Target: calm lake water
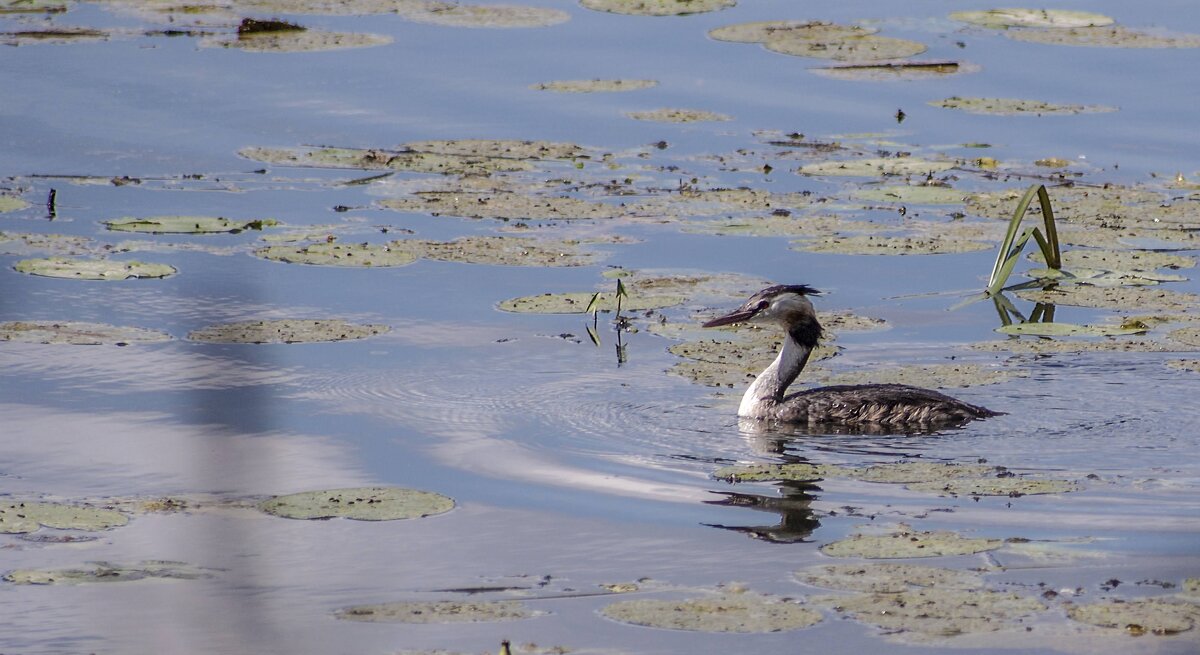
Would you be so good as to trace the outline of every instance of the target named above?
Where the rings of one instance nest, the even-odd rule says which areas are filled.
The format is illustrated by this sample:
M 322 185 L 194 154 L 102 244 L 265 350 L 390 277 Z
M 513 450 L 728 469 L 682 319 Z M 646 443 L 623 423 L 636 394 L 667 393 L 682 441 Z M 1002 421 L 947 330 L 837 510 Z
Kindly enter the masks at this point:
M 0 570 L 80 567 L 89 562 L 179 561 L 213 570 L 207 579 L 32 587 L 0 582 L 0 653 L 386 653 L 412 649 L 495 653 L 501 639 L 590 652 L 797 652 L 797 640 L 820 652 L 1197 652 L 1200 625 L 1177 635 L 1136 637 L 1068 621 L 1062 599 L 1024 625 L 921 644 L 827 612 L 823 623 L 797 632 L 727 635 L 633 627 L 601 617 L 597 585 L 648 579 L 649 597 L 678 598 L 733 583 L 784 597 L 824 593 L 796 584 L 792 571 L 832 560 L 817 549 L 870 524 L 1031 541 L 984 554 L 913 561 L 959 569 L 988 568 L 990 586 L 1036 597 L 1049 588 L 1080 603 L 1167 595 L 1200 573 L 1200 376 L 1168 365 L 1195 352 L 1024 353 L 971 346 L 1006 341 L 990 301 L 948 310 L 985 285 L 998 238 L 992 228 L 986 251 L 920 256 L 829 254 L 791 249 L 793 238 L 720 236 L 685 230 L 687 220 L 533 221 L 529 234 L 600 241 L 601 261 L 570 269 L 420 261 L 407 266 L 365 269 L 287 264 L 252 256 L 272 230 L 210 235 L 138 235 L 107 231 L 101 222 L 127 216 L 184 215 L 271 218 L 353 243 L 523 233 L 510 222 L 390 211 L 375 205 L 439 175 L 403 172 L 363 184 L 343 184 L 382 172 L 277 166 L 237 155 L 249 146 L 383 148 L 429 139 L 522 139 L 572 142 L 595 150 L 589 160 L 540 162 L 518 177 L 539 189 L 613 203 L 649 199 L 682 185 L 812 193 L 838 212 L 900 228 L 919 220 L 951 224 L 963 205 L 857 206 L 849 194 L 876 179 L 796 175 L 819 155 L 769 144 L 790 134 L 847 145 L 854 154 L 906 151 L 925 158 L 998 159 L 994 174 L 969 165 L 939 175 L 967 192 L 1018 189 L 1056 175 L 1033 160 L 1062 157 L 1081 183 L 1164 186 L 1174 178 L 1200 182 L 1198 48 L 1097 48 L 1028 44 L 948 19 L 948 12 L 987 4 L 866 2 L 807 7 L 767 0 L 685 17 L 602 14 L 565 1 L 529 3 L 566 12 L 570 20 L 541 28 L 487 29 L 424 24 L 396 15 L 312 15 L 263 6 L 164 18 L 145 3 L 66 3 L 61 13 L 0 13 L 7 47 L 0 51 L 0 190 L 30 204 L 0 215 L 0 233 L 66 234 L 93 240 L 75 250 L 89 255 L 134 237 L 157 245 L 112 258 L 168 263 L 180 272 L 164 279 L 93 282 L 26 275 L 11 268 L 18 260 L 65 253 L 0 240 L 0 321 L 89 321 L 162 330 L 175 340 L 118 347 L 0 342 L 0 493 L 7 499 L 107 503 L 130 498 L 191 498 L 193 512 L 141 513 L 92 541 L 48 544 L 0 534 Z M 612 289 L 611 267 L 665 273 L 738 273 L 748 293 L 768 283 L 806 283 L 824 291 L 817 307 L 887 320 L 887 330 L 837 333 L 839 356 L 821 365 L 834 372 L 967 363 L 1014 377 L 947 392 L 1007 414 L 935 435 L 804 435 L 737 423 L 738 388 L 705 387 L 668 371 L 681 360 L 639 314 L 618 358 L 612 313 L 599 315 L 599 347 L 587 338 L 588 315 L 506 313 L 498 302 L 534 294 Z M 774 18 L 865 24 L 929 46 L 920 59 L 968 62 L 974 71 L 921 80 L 846 81 L 812 73 L 829 62 L 708 38 L 710 28 Z M 1020 475 L 1073 480 L 1080 490 L 1051 495 L 948 497 L 835 476 L 814 485 L 725 484 L 710 474 L 727 463 L 799 461 L 859 466 L 907 460 L 1001 465 Z M 249 503 L 270 495 L 365 485 L 413 487 L 452 496 L 459 507 L 443 516 L 403 521 L 292 521 L 259 514 Z M 438 589 L 528 587 L 529 607 L 549 614 L 519 622 L 443 624 L 360 623 L 333 618 L 336 609 L 367 603 L 445 598 Z M 325 317 L 390 326 L 388 333 L 355 342 L 258 345 L 197 343 L 185 335 L 215 322 Z M 386 35 L 384 46 L 314 52 L 258 52 L 204 45 L 246 17 L 287 19 L 313 29 Z M 1056 7 L 1107 13 L 1126 27 L 1200 34 L 1193 2 L 1063 2 Z M 973 115 L 926 104 L 950 96 L 1015 97 L 1120 109 L 1066 116 Z M 1196 304 L 1181 309 L 1057 307 L 1056 321 L 1103 324 L 1152 313 L 1177 315 L 1150 338 L 1197 321 Z M 634 92 L 570 94 L 531 90 L 537 82 L 593 78 L 657 79 L 658 86 Z M 633 120 L 624 113 L 663 106 L 722 112 L 732 120 L 678 124 Z M 660 314 L 690 326 L 741 301 L 728 294 L 693 298 Z M 105 39 L 31 42 L 15 32 L 70 27 L 110 30 Z M 1164 200 L 1196 206 L 1195 186 L 1164 191 Z M 1193 271 L 1186 280 L 1162 284 L 1173 293 L 1200 294 Z M 1196 241 L 1149 245 L 1195 258 Z M 759 500 L 718 504 L 733 491 Z M 612 180 L 631 197 L 603 193 Z M 1034 304 L 1011 297 L 1026 316 Z

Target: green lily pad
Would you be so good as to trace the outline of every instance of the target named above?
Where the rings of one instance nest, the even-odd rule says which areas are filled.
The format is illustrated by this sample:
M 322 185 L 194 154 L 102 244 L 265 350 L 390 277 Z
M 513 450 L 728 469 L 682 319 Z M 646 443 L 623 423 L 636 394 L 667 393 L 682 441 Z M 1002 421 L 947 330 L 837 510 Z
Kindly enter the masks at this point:
M 999 327 L 994 330 L 1005 334 L 1047 337 L 1064 336 L 1115 336 L 1120 335 L 1143 334 L 1149 330 L 1146 326 L 1102 325 L 1082 325 L 1081 324 L 1057 323 L 1019 323 Z
M 855 199 L 879 202 L 888 202 L 919 205 L 948 204 L 958 204 L 963 202 L 968 194 L 946 186 L 916 185 L 890 185 L 886 186 L 861 188 L 852 194 Z
M 789 38 L 826 42 L 866 36 L 875 33 L 876 29 L 855 25 L 842 25 L 819 21 L 781 20 L 769 20 L 734 24 L 712 29 L 707 33 L 710 38 L 721 41 L 745 43 L 766 43 L 771 37 L 781 37 L 785 35 Z
M 963 537 L 953 532 L 945 531 L 917 531 L 903 527 L 896 532 L 880 535 L 855 534 L 845 539 L 828 543 L 820 547 L 821 552 L 832 557 L 857 557 L 869 559 L 918 558 L 971 554 L 998 549 L 1004 544 L 1001 539 L 973 538 Z
M 401 17 L 414 22 L 456 27 L 477 28 L 531 28 L 552 26 L 570 20 L 570 14 L 562 10 L 543 7 L 498 4 L 494 5 L 481 5 L 435 0 L 425 0 L 397 5 L 396 11 Z
M 211 570 L 176 561 L 148 560 L 129 564 L 120 564 L 105 562 L 95 562 L 88 568 L 48 569 L 22 569 L 10 571 L 2 579 L 15 584 L 48 585 L 74 585 L 94 583 L 126 582 L 153 578 L 191 580 L 213 577 Z
M 0 533 L 25 533 L 32 532 L 43 526 L 51 528 L 96 531 L 122 526 L 128 523 L 128 519 L 123 513 L 112 510 L 83 506 L 44 502 L 9 502 L 0 503 Z
M 1005 32 L 1006 37 L 1019 41 L 1055 45 L 1094 47 L 1144 48 L 1156 49 L 1175 48 L 1200 48 L 1200 34 L 1146 31 L 1120 26 L 1097 26 L 1047 30 L 1010 30 Z
M 357 520 L 377 521 L 420 518 L 449 512 L 455 505 L 453 499 L 431 492 L 394 487 L 363 487 L 305 492 L 271 498 L 259 504 L 259 509 L 273 515 L 295 519 L 323 519 L 339 517 Z
M 456 601 L 411 601 L 352 606 L 336 611 L 334 616 L 339 619 L 363 622 L 376 622 L 422 624 L 440 624 L 509 621 L 532 618 L 546 613 L 530 610 L 520 601 L 501 601 L 460 602 Z
M 513 298 L 500 302 L 497 307 L 503 311 L 519 313 L 554 314 L 577 314 L 586 312 L 594 293 L 591 292 L 552 293 Z M 682 304 L 687 299 L 683 296 L 649 295 L 633 293 L 621 300 L 621 307 L 623 311 L 637 312 Z M 597 299 L 596 308 L 600 311 L 611 312 L 617 309 L 617 299 L 615 293 L 601 292 Z
M 909 589 L 898 593 L 862 594 L 814 599 L 858 620 L 889 631 L 900 631 L 920 637 L 942 637 L 985 633 L 1011 626 L 1017 620 L 1044 610 L 1046 606 L 1036 599 L 1023 597 L 1011 592 L 1000 592 L 983 589 L 936 589 Z
M 810 240 L 792 241 L 792 249 L 810 252 L 857 255 L 920 255 L 974 252 L 992 248 L 991 244 L 960 239 L 933 237 L 892 237 L 872 235 L 850 235 L 846 236 L 831 236 Z
M 960 11 L 949 14 L 951 19 L 983 27 L 1001 29 L 1015 27 L 1062 28 L 1097 27 L 1110 25 L 1116 22 L 1111 17 L 1093 12 L 1051 9 L 1021 9 L 1007 8 L 976 11 Z
M 85 280 L 102 280 L 109 281 L 136 278 L 164 278 L 176 273 L 177 269 L 169 265 L 131 261 L 122 261 L 102 259 L 77 259 L 65 257 L 48 257 L 50 258 L 28 259 L 19 261 L 13 266 L 16 271 L 39 276 Z
M 825 40 L 810 38 L 800 33 L 789 31 L 775 32 L 763 44 L 768 50 L 787 55 L 828 59 L 851 62 L 879 61 L 901 59 L 923 53 L 928 49 L 924 44 L 914 41 L 872 34 Z
M 1174 602 L 1150 598 L 1131 600 L 1110 600 L 1068 607 L 1067 614 L 1073 620 L 1095 626 L 1122 629 L 1133 635 L 1141 635 L 1147 633 L 1166 635 L 1187 631 L 1194 627 L 1200 619 L 1200 608 L 1193 604 Z
M 749 482 L 774 482 L 785 481 L 816 482 L 828 477 L 837 467 L 804 463 L 787 463 L 785 464 L 766 464 L 727 466 L 719 468 L 712 473 L 712 477 L 732 483 Z
M 386 45 L 392 42 L 391 36 L 366 33 L 334 32 L 310 29 L 298 30 L 275 31 L 240 33 L 232 37 L 209 37 L 200 40 L 201 47 L 213 47 L 237 49 L 242 51 L 263 53 L 276 52 L 312 52 L 371 47 Z
M 361 339 L 388 332 L 391 328 L 385 325 L 368 324 L 362 325 L 349 323 L 339 319 L 281 319 L 273 320 L 247 321 L 212 325 L 193 331 L 188 336 L 188 340 L 211 343 L 306 343 L 329 342 Z
M 663 16 L 684 15 L 716 11 L 726 9 L 736 5 L 736 0 L 580 0 L 580 5 L 589 9 L 605 12 L 632 15 Z
M 162 234 L 167 233 L 179 234 L 192 233 L 237 233 L 247 230 L 261 230 L 265 227 L 275 226 L 279 223 L 272 219 L 235 220 L 222 217 L 198 216 L 156 216 L 144 218 L 125 217 L 103 222 L 108 229 L 116 231 L 136 232 Z
M 928 102 L 931 106 L 960 110 L 975 114 L 1012 116 L 1019 115 L 1052 115 L 1117 112 L 1117 107 L 1099 105 L 1059 104 L 1033 100 L 1006 98 L 966 97 L 953 96 L 940 100 Z
M 255 255 L 266 259 L 290 263 L 327 266 L 354 267 L 382 267 L 403 266 L 411 264 L 420 259 L 421 249 L 402 242 L 398 246 L 394 243 L 389 245 L 324 243 L 297 245 L 277 245 L 264 247 L 254 251 Z
M 652 88 L 658 85 L 657 80 L 641 79 L 594 79 L 590 80 L 558 80 L 536 83 L 528 87 L 534 90 L 562 93 L 587 93 L 624 92 Z
M 619 622 L 655 628 L 720 633 L 757 633 L 786 631 L 809 627 L 821 621 L 821 614 L 794 602 L 748 593 L 741 593 L 683 600 L 638 599 L 613 603 L 599 610 L 603 616 Z
M 170 341 L 172 336 L 162 331 L 143 328 L 96 323 L 47 321 L 12 321 L 0 323 L 0 341 L 11 341 L 29 343 L 88 345 L 112 344 L 121 345 L 130 343 Z
M 971 478 L 997 472 L 997 467 L 979 464 L 968 465 L 948 463 L 903 461 L 842 470 L 842 474 L 863 481 L 885 483 L 936 483 L 942 481 L 961 478 Z
M 365 149 L 318 147 L 277 148 L 250 147 L 241 149 L 238 154 L 244 158 L 276 165 L 317 168 L 383 170 L 462 175 L 481 175 L 497 172 L 507 172 L 527 170 L 533 168 L 528 162 L 500 157 L 473 157 L 457 155 L 376 149 Z
M 24 209 L 28 207 L 29 203 L 21 198 L 9 195 L 0 194 L 0 213 L 7 213 Z
M 982 578 L 975 572 L 908 564 L 884 563 L 863 563 L 859 564 L 832 564 L 815 566 L 795 572 L 796 579 L 803 584 L 831 589 L 872 593 L 899 593 L 908 591 L 911 587 L 965 590 L 978 589 L 983 586 Z
M 714 121 L 728 121 L 733 120 L 732 116 L 720 113 L 701 110 L 674 108 L 661 108 L 653 110 L 625 112 L 627 116 L 636 120 L 671 123 L 684 123 Z
M 1080 488 L 1077 483 L 1067 480 L 1022 478 L 1018 477 L 990 477 L 986 478 L 962 478 L 936 482 L 924 482 L 906 485 L 910 490 L 940 494 L 946 496 L 999 496 L 1018 497 L 1026 495 L 1058 494 L 1076 491 Z
M 803 175 L 816 176 L 841 176 L 864 177 L 900 176 L 927 175 L 942 172 L 957 167 L 956 162 L 927 160 L 914 157 L 897 157 L 893 158 L 876 158 L 826 161 L 800 166 L 796 172 Z

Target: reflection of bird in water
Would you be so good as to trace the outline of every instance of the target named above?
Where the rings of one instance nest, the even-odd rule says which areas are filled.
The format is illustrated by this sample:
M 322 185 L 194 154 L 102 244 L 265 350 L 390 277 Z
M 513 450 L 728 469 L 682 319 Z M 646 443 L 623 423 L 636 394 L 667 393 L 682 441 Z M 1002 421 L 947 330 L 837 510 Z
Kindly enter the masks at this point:
M 827 424 L 868 428 L 882 426 L 904 429 L 960 426 L 973 419 L 995 416 L 997 412 L 965 403 L 935 391 L 899 384 L 842 385 L 805 390 L 785 397 L 785 390 L 800 374 L 822 334 L 822 330 L 808 296 L 820 293 L 806 285 L 776 285 L 758 292 L 734 311 L 704 323 L 705 328 L 741 323 L 764 323 L 781 325 L 785 331 L 783 345 L 776 359 L 756 379 L 745 392 L 739 408 L 739 417 L 814 425 Z

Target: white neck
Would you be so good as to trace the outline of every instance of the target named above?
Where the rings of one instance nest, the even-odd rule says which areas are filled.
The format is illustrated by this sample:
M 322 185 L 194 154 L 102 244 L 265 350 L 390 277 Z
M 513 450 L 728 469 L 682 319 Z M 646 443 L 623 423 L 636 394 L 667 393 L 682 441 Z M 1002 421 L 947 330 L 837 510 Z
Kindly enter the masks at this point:
M 757 377 L 744 394 L 738 412 L 739 416 L 750 418 L 768 418 L 771 412 L 783 399 L 785 391 L 798 376 L 805 366 L 811 353 L 811 347 L 802 345 L 785 332 L 782 348 L 773 362 Z

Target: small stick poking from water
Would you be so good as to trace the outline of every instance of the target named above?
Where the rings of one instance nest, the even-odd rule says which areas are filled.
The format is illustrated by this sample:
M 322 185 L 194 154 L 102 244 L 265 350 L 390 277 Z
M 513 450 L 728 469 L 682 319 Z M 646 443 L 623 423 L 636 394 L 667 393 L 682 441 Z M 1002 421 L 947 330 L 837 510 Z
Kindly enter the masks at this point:
M 46 205 L 48 214 L 48 219 L 53 221 L 56 217 L 56 190 L 52 187 L 49 191 Z

